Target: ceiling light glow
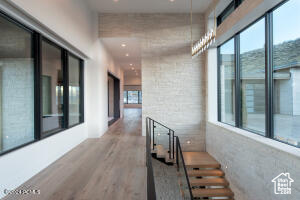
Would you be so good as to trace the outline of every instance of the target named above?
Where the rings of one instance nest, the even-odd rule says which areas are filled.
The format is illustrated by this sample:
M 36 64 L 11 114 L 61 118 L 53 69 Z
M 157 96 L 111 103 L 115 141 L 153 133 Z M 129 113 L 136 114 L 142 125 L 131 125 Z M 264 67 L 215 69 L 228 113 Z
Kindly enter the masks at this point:
M 121 44 L 122 47 L 126 47 L 126 44 Z
M 128 57 L 130 55 L 128 53 L 124 56 Z

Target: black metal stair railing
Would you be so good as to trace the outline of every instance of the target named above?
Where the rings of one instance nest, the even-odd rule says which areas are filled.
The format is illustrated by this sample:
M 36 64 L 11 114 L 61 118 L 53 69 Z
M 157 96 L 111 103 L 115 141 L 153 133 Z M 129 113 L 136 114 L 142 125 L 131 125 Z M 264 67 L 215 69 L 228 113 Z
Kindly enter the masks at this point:
M 167 147 L 167 150 L 169 155 L 169 159 L 175 159 L 175 148 L 174 131 L 161 123 L 147 116 L 146 121 L 148 123 L 150 135 L 151 135 L 151 141 L 152 147 L 151 145 L 152 150 L 154 150 L 156 145 L 162 145 L 165 147 Z
M 183 155 L 182 150 L 178 136 L 174 136 L 176 139 L 176 161 L 178 174 L 179 180 L 181 187 L 182 191 L 183 199 L 188 199 L 193 200 L 192 188 L 191 187 L 185 164 Z
M 147 200 L 156 200 L 156 196 L 154 179 L 152 163 L 151 146 L 151 129 L 150 122 L 147 118 L 146 120 L 146 157 L 147 175 Z
M 158 125 L 165 128 L 167 130 L 168 140 L 168 150 L 169 158 L 176 162 L 178 175 L 179 180 L 181 189 L 181 194 L 183 195 L 183 199 L 188 200 L 186 199 L 193 200 L 192 190 L 187 172 L 181 147 L 179 137 L 174 135 L 175 131 L 162 124 L 148 117 L 146 119 L 146 153 L 147 161 L 146 159 L 147 165 L 147 190 L 148 200 L 155 200 L 156 198 L 154 179 L 153 173 L 152 162 L 152 154 L 151 149 L 155 151 L 155 147 L 159 141 L 158 140 L 158 135 L 156 131 Z M 175 146 L 176 143 L 176 148 Z

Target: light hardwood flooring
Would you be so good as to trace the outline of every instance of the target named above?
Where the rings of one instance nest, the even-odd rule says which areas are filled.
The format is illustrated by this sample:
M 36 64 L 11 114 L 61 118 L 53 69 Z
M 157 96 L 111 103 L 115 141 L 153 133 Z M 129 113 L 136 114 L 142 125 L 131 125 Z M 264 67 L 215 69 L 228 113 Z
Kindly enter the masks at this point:
M 82 143 L 38 174 L 22 185 L 19 189 L 38 189 L 41 193 L 37 195 L 11 195 L 4 199 L 15 200 L 19 199 L 30 200 L 120 200 L 146 200 L 146 176 L 145 153 L 145 137 L 141 137 L 141 109 L 125 109 L 124 114 L 124 118 L 118 121 L 110 127 L 106 134 L 98 139 L 88 139 Z

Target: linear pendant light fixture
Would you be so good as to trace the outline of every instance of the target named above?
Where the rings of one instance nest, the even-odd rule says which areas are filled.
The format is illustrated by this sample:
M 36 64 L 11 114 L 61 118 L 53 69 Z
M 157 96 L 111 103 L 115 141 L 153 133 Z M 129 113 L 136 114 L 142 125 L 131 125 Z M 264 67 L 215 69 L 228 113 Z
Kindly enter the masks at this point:
M 192 16 L 193 12 L 192 11 L 193 4 L 192 3 L 193 0 L 191 0 L 191 51 L 192 57 L 196 57 L 197 56 L 203 52 L 207 49 L 215 42 L 216 36 L 216 20 L 215 9 L 214 12 L 214 28 L 209 31 L 200 39 L 194 43 L 193 44 L 192 35 L 192 24 L 193 26 Z

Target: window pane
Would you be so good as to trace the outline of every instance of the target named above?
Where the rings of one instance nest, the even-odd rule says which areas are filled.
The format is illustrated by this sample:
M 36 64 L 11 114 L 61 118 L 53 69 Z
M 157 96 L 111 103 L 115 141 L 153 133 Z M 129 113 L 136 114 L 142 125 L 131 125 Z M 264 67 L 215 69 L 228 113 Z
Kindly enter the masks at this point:
M 139 91 L 139 104 L 142 104 L 142 91 Z
M 138 104 L 138 91 L 128 91 L 128 103 L 131 104 Z
M 242 122 L 242 128 L 253 130 L 259 133 L 264 135 L 265 131 L 265 19 L 263 18 L 247 29 L 240 34 L 240 54 L 241 88 L 241 100 Z
M 220 107 L 221 121 L 228 124 L 235 125 L 235 74 L 234 43 L 234 39 L 231 39 L 231 40 L 227 42 L 220 47 L 219 62 L 220 74 L 220 98 L 221 102 L 220 103 Z
M 0 94 L 0 153 L 34 140 L 34 61 L 32 55 L 32 34 L 12 23 L 0 16 Z
M 300 32 L 299 25 L 294 23 L 300 21 L 300 0 L 290 0 L 274 11 L 273 16 L 273 66 L 273 76 L 274 88 L 273 92 L 274 114 L 274 137 L 279 140 L 289 143 L 293 145 L 300 146 L 300 132 L 299 134 L 300 126 Z
M 63 126 L 63 93 L 63 72 L 61 55 L 62 53 L 60 49 L 56 47 L 45 41 L 42 41 L 42 101 L 43 99 L 42 106 L 43 121 L 42 125 L 44 133 L 62 128 Z
M 127 104 L 127 91 L 124 91 L 123 94 L 124 99 L 124 103 Z
M 80 60 L 69 55 L 68 57 L 69 67 L 69 126 L 71 126 L 79 123 L 81 114 L 80 111 L 80 64 Z

